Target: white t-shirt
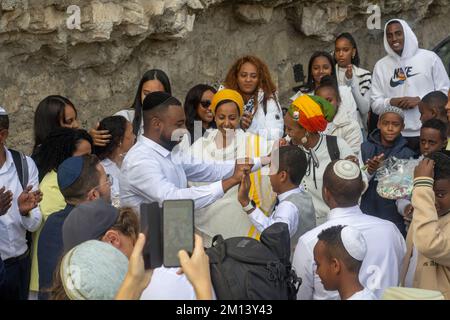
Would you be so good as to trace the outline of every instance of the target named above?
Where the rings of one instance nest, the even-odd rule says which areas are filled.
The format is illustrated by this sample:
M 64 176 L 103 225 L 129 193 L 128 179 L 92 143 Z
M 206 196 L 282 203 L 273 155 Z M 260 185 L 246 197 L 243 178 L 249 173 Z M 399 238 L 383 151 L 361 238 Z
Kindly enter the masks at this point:
M 169 268 L 161 267 L 154 269 L 152 277 L 149 285 L 142 293 L 140 300 L 196 300 L 196 297 L 194 289 L 185 274 L 179 275 L 177 274 L 178 268 Z
M 362 290 L 357 292 L 347 299 L 348 300 L 377 300 L 376 296 L 373 293 L 373 292 L 366 288 L 365 288 Z
M 178 268 L 167 268 L 163 266 L 162 267 L 154 269 L 151 280 L 147 288 L 143 292 L 139 300 L 197 300 L 195 291 L 185 274 L 177 275 Z M 212 299 L 216 301 L 216 296 L 212 287 Z

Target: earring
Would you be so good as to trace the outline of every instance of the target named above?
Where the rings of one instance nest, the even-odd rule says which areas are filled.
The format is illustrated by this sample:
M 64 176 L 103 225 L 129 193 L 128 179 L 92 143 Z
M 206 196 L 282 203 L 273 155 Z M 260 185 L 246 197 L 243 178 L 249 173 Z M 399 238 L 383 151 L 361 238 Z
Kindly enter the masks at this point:
M 310 133 L 306 132 L 304 137 L 301 138 L 301 142 L 303 146 L 304 145 L 308 142 L 308 138 L 309 134 Z

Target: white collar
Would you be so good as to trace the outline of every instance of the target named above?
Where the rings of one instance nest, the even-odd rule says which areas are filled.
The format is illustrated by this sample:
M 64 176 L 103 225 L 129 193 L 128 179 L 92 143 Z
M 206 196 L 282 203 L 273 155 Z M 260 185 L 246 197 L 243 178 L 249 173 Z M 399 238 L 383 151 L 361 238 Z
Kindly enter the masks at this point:
M 169 156 L 171 152 L 159 144 L 152 140 L 142 135 L 141 142 L 148 147 L 154 150 L 160 154 L 164 157 L 165 157 Z
M 110 158 L 106 158 L 101 161 L 102 162 L 104 166 L 113 167 L 117 168 L 119 171 L 120 169 L 114 161 L 113 162 Z
M 340 218 L 351 215 L 358 215 L 363 214 L 359 207 L 360 206 L 351 206 L 353 207 L 339 208 L 335 208 L 331 210 L 328 214 L 328 220 Z
M 288 197 L 293 194 L 297 193 L 301 193 L 302 191 L 303 190 L 299 187 L 285 192 L 277 196 L 280 202 L 285 200 Z
M 0 169 L 0 173 L 3 173 L 8 171 L 11 166 L 12 164 L 13 166 L 13 161 L 12 156 L 9 150 L 4 145 L 3 149 L 4 148 L 6 154 L 6 158 L 5 162 L 1 168 Z

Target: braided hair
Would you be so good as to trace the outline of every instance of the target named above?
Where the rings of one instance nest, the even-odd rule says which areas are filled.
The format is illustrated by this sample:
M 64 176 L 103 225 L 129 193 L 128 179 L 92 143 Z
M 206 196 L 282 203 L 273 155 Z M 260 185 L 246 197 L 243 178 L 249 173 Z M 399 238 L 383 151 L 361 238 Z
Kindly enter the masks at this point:
M 46 174 L 53 170 L 56 170 L 63 161 L 72 156 L 80 142 L 84 140 L 88 141 L 93 146 L 93 141 L 88 132 L 82 129 L 74 129 L 61 127 L 53 130 L 43 142 L 37 153 L 33 157 L 39 172 L 39 181 L 40 183 Z

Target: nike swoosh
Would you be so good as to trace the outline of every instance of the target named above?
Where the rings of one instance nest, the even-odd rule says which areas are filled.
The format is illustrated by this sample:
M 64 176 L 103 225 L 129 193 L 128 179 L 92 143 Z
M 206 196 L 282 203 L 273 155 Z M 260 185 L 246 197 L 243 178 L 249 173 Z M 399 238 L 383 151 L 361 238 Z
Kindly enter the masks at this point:
M 409 78 L 419 74 L 420 73 L 417 73 L 409 75 L 406 77 Z
M 404 81 L 402 80 L 397 81 L 393 81 L 392 77 L 390 81 L 390 86 L 394 88 L 404 83 Z

